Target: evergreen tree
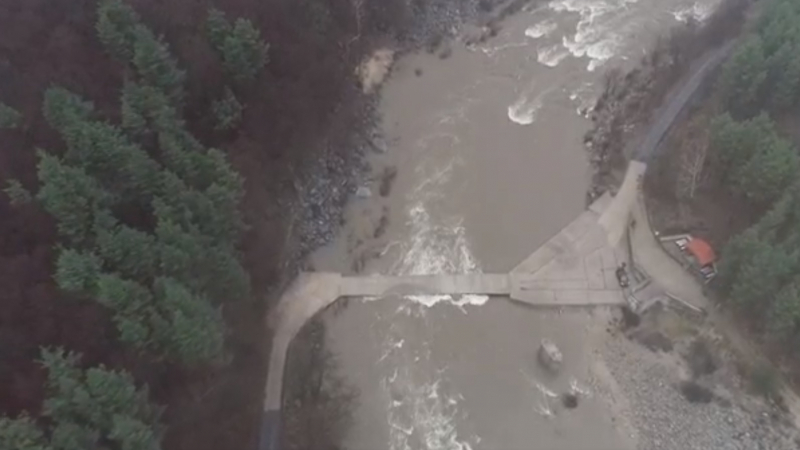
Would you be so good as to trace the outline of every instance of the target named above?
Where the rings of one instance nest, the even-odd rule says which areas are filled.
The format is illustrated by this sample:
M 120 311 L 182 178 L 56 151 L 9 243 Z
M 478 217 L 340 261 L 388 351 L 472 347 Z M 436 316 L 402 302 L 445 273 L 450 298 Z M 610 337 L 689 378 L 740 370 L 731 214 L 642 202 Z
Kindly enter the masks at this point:
M 269 46 L 262 40 L 260 32 L 249 20 L 237 18 L 232 25 L 219 10 L 210 9 L 206 27 L 209 40 L 220 55 L 225 71 L 238 82 L 245 82 L 253 80 L 266 64 L 268 60 L 267 54 Z
M 790 222 L 794 200 L 793 192 L 785 192 L 782 196 L 767 212 L 753 227 L 761 238 L 770 242 L 774 242 L 785 237 L 783 231 L 787 223 Z
M 231 26 L 223 12 L 215 8 L 210 8 L 208 12 L 208 17 L 206 23 L 206 31 L 209 41 L 215 48 L 220 49 L 224 44 L 226 38 L 231 32 Z
M 754 314 L 760 316 L 770 308 L 771 303 L 785 281 L 797 268 L 797 254 L 788 254 L 783 248 L 760 241 L 751 257 L 742 264 L 738 276 L 731 289 L 731 299 L 739 306 Z
M 152 234 L 137 230 L 122 224 L 119 224 L 111 228 L 98 231 L 96 242 L 98 255 L 105 261 L 106 265 L 124 276 L 140 280 L 151 280 L 157 272 L 159 262 L 155 238 Z
M 752 227 L 739 234 L 732 238 L 723 249 L 720 262 L 718 266 L 718 275 L 715 280 L 720 289 L 725 295 L 729 294 L 734 282 L 740 278 L 740 273 L 742 268 L 755 254 L 762 244 L 759 237 L 756 227 Z
M 784 44 L 797 42 L 796 39 L 800 30 L 798 27 L 800 15 L 800 9 L 794 0 L 781 0 L 772 2 L 765 6 L 765 10 L 760 19 L 757 29 L 757 33 L 762 39 L 763 45 L 763 49 L 766 55 L 774 55 Z
M 24 415 L 14 419 L 0 417 L 0 448 L 11 450 L 79 450 L 113 448 L 123 450 L 159 450 L 162 430 L 159 424 L 160 409 L 149 402 L 146 388 L 137 389 L 129 373 L 108 370 L 102 366 L 83 370 L 77 367 L 80 356 L 74 353 L 66 353 L 60 350 L 43 350 L 41 362 L 47 371 L 47 394 L 41 414 L 46 420 L 40 425 Z
M 711 144 L 726 176 L 744 166 L 758 150 L 761 142 L 775 135 L 774 124 L 766 114 L 761 114 L 749 120 L 738 122 L 733 119 L 728 113 L 715 117 L 712 123 Z
M 20 113 L 16 110 L 1 102 L 0 103 L 0 129 L 11 129 L 19 127 L 21 123 L 22 117 Z
M 63 249 L 60 253 L 56 265 L 56 270 L 55 279 L 59 287 L 68 292 L 79 293 L 89 295 L 95 293 L 98 280 L 102 270 L 102 260 L 92 253 L 86 252 L 81 252 L 74 249 Z
M 760 36 L 753 35 L 737 48 L 723 67 L 720 79 L 720 88 L 723 98 L 732 114 L 737 117 L 747 117 L 758 105 L 759 100 L 758 95 L 766 77 L 766 70 L 765 57 Z
M 232 246 L 237 242 L 239 233 L 245 228 L 237 208 L 242 195 L 241 185 L 232 187 L 223 184 L 215 183 L 204 191 L 191 188 L 183 180 L 171 173 L 165 171 L 164 178 L 164 195 L 159 197 L 154 203 L 156 215 L 159 219 L 166 219 L 187 230 L 193 230 L 219 244 Z
M 798 157 L 795 148 L 787 141 L 779 137 L 774 124 L 767 114 L 763 113 L 751 119 L 739 122 L 732 119 L 730 115 L 724 114 L 714 119 L 712 125 L 711 144 L 727 181 L 734 192 L 760 203 L 767 202 L 778 198 L 793 179 L 793 175 L 798 168 Z
M 29 203 L 32 199 L 31 195 L 29 191 L 23 187 L 19 181 L 15 179 L 7 179 L 7 186 L 4 190 L 10 201 L 12 205 L 16 206 L 24 204 Z
M 186 76 L 185 71 L 178 68 L 177 62 L 172 56 L 166 43 L 143 25 L 139 25 L 134 29 L 135 39 L 133 47 L 133 54 L 132 63 L 143 83 L 158 88 L 167 95 L 174 104 L 180 104 L 183 98 L 183 84 Z
M 238 207 L 243 194 L 242 180 L 220 151 L 206 148 L 186 130 L 180 111 L 184 75 L 164 42 L 140 23 L 134 11 L 117 0 L 103 0 L 98 11 L 98 30 L 112 55 L 130 57 L 136 77 L 127 80 L 122 92 L 122 128 L 96 118 L 91 104 L 63 88 L 53 87 L 45 93 L 44 114 L 50 124 L 61 133 L 67 148 L 63 159 L 40 152 L 39 175 L 41 187 L 36 197 L 55 218 L 67 248 L 60 250 L 55 277 L 63 290 L 95 299 L 110 310 L 121 341 L 189 365 L 222 360 L 225 328 L 217 307 L 221 302 L 247 298 L 250 281 L 239 260 L 236 246 L 244 226 Z M 125 435 L 131 449 L 148 443 L 147 429 L 137 419 L 86 427 L 86 419 L 74 420 L 59 419 L 58 439 L 66 447 L 80 447 L 95 438 L 89 431 L 101 429 L 101 441 Z M 130 140 L 128 134 L 147 144 L 148 152 Z M 225 40 L 237 35 L 236 24 L 228 28 Z M 147 152 L 155 153 L 163 166 Z
M 93 103 L 84 101 L 75 94 L 63 88 L 54 85 L 46 90 L 44 96 L 44 105 L 43 112 L 46 119 L 50 125 L 61 133 L 68 143 L 72 138 L 72 130 L 77 126 L 89 119 L 94 111 Z
M 96 297 L 99 302 L 114 311 L 114 321 L 120 333 L 120 340 L 140 349 L 146 349 L 159 344 L 154 341 L 152 320 L 154 320 L 154 300 L 152 294 L 148 288 L 134 281 L 123 278 L 116 274 L 103 274 L 98 277 Z
M 203 235 L 190 223 L 188 228 L 180 225 L 171 218 L 177 216 L 170 212 L 170 208 L 162 205 L 157 207 L 158 224 L 156 230 L 159 245 L 162 273 L 179 281 L 193 291 L 204 295 L 216 302 L 226 302 L 244 299 L 249 294 L 249 278 L 239 262 L 232 248 L 218 244 Z
M 56 424 L 53 429 L 49 444 L 56 450 L 78 450 L 89 449 L 95 447 L 100 439 L 100 432 L 73 422 L 64 421 Z
M 183 127 L 183 122 L 166 94 L 154 87 L 126 80 L 123 90 L 122 101 L 122 126 L 134 135 L 146 134 L 152 130 L 159 133 L 173 131 Z
M 114 443 L 118 448 L 127 449 L 141 448 L 141 442 L 148 442 L 146 449 L 155 450 L 160 448 L 159 444 L 161 432 L 158 422 L 160 415 L 160 410 L 149 402 L 146 388 L 137 389 L 129 373 L 112 371 L 101 366 L 82 370 L 77 367 L 80 356 L 74 353 L 66 353 L 62 350 L 43 350 L 42 355 L 42 363 L 48 372 L 47 387 L 48 394 L 43 406 L 43 414 L 54 421 L 57 425 L 69 424 L 63 432 L 66 438 L 81 440 L 93 435 Z M 119 426 L 127 422 L 135 422 L 142 425 L 136 428 Z M 85 430 L 71 424 L 80 424 Z
M 11 450 L 54 450 L 49 444 L 43 432 L 32 419 L 26 416 L 22 416 L 15 419 L 0 417 L 0 448 Z
M 92 105 L 71 92 L 59 87 L 51 87 L 45 94 L 45 116 L 50 124 L 61 133 L 67 145 L 65 159 L 68 163 L 77 165 L 85 169 L 87 173 L 97 179 L 104 188 L 117 195 L 147 200 L 160 189 L 160 166 L 143 150 L 129 141 L 119 128 L 107 123 L 91 119 Z
M 122 62 L 126 63 L 132 60 L 134 54 L 133 49 L 135 38 L 135 31 L 140 22 L 140 17 L 131 7 L 120 0 L 101 0 L 98 4 L 96 29 L 99 39 L 113 57 Z
M 114 203 L 113 196 L 101 188 L 95 179 L 88 175 L 83 169 L 66 165 L 57 157 L 48 154 L 42 151 L 38 151 L 39 159 L 38 174 L 41 185 L 37 198 L 43 205 L 46 210 L 56 218 L 59 233 L 70 241 L 78 243 L 84 242 L 91 237 L 94 217 L 97 210 L 107 207 Z
M 221 360 L 223 354 L 224 336 L 224 328 L 221 316 L 211 305 L 207 299 L 197 296 L 175 279 L 168 278 L 158 278 L 155 283 L 154 287 L 159 303 L 165 312 L 170 317 L 168 329 L 161 330 L 166 336 L 169 353 L 174 355 L 180 360 L 190 364 Z
M 792 282 L 787 284 L 780 290 L 771 306 L 767 316 L 767 327 L 769 335 L 774 339 L 786 342 L 791 341 L 797 338 L 800 327 L 800 291 L 796 282 Z
M 224 131 L 234 129 L 240 124 L 243 108 L 230 88 L 226 86 L 222 98 L 214 102 L 212 106 L 212 110 L 217 121 L 216 129 Z
M 737 191 L 742 195 L 756 202 L 763 203 L 774 200 L 782 194 L 798 170 L 798 157 L 795 148 L 787 141 L 774 136 L 770 139 L 762 140 L 759 144 L 759 148 L 746 164 L 733 171 L 731 178 Z
M 800 94 L 800 57 L 798 57 L 798 46 L 792 42 L 786 42 L 778 51 L 770 57 L 767 63 L 769 75 L 767 85 L 770 89 L 767 94 L 769 99 L 769 106 L 774 110 L 786 110 L 795 104 Z

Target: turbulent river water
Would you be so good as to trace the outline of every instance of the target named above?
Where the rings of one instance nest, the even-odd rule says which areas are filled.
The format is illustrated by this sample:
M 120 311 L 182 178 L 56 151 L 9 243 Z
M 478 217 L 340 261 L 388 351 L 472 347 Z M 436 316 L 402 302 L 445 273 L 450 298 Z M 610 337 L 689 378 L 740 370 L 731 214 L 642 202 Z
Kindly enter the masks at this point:
M 508 271 L 583 210 L 590 169 L 581 140 L 591 123 L 581 114 L 599 95 L 604 70 L 637 62 L 654 40 L 682 20 L 707 18 L 719 0 L 556 0 L 534 6 L 507 19 L 499 36 L 471 48 L 454 42 L 452 55 L 444 60 L 426 53 L 405 56 L 396 63 L 391 79 L 382 87 L 381 110 L 388 151 L 371 159 L 377 177 L 387 166 L 398 169 L 393 188 L 386 198 L 378 194 L 377 179 L 370 198 L 353 200 L 348 207 L 346 225 L 337 241 L 314 256 L 316 269 L 350 272 L 354 261 L 365 261 L 361 273 L 425 274 Z M 353 424 L 342 446 L 352 450 L 611 449 L 634 448 L 635 441 L 623 418 L 624 402 L 614 402 L 614 382 L 592 357 L 595 342 L 605 329 L 607 311 L 530 310 L 504 300 L 475 296 L 405 296 L 400 292 L 386 298 L 351 301 L 346 308 L 325 312 L 328 345 L 338 357 L 344 377 L 360 391 Z M 564 370 L 556 377 L 540 372 L 535 360 L 538 343 L 544 336 L 556 341 L 565 355 Z M 575 409 L 564 409 L 556 395 L 566 392 L 579 392 L 582 403 Z M 377 237 L 374 229 L 382 220 L 386 231 Z

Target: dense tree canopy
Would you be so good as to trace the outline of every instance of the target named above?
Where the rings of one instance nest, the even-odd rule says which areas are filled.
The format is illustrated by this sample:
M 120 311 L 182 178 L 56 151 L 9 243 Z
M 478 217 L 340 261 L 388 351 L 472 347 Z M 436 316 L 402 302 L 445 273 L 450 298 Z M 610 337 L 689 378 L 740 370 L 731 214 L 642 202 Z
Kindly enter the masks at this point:
M 44 114 L 51 125 L 61 133 L 67 146 L 63 159 L 40 150 L 39 172 L 41 185 L 37 198 L 56 219 L 64 242 L 57 264 L 56 279 L 62 289 L 92 298 L 111 309 L 122 341 L 189 364 L 217 361 L 223 357 L 224 330 L 218 308 L 222 303 L 247 298 L 249 281 L 238 259 L 236 247 L 243 225 L 238 207 L 243 192 L 242 181 L 220 152 L 206 148 L 187 132 L 179 111 L 185 73 L 179 69 L 166 44 L 143 25 L 130 8 L 116 0 L 106 0 L 99 7 L 97 30 L 111 55 L 128 57 L 136 81 L 128 80 L 122 90 L 122 128 L 98 118 L 91 104 L 61 87 L 51 87 L 45 94 Z
M 797 152 L 793 145 L 779 135 L 772 121 L 767 114 L 763 113 L 751 119 L 737 122 L 727 113 L 716 118 L 712 123 L 711 144 L 726 181 L 733 192 L 758 203 L 770 202 L 778 198 L 791 182 L 798 169 L 799 162 Z
M 791 344 L 800 342 L 800 299 L 798 295 L 800 243 L 800 164 L 795 146 L 781 135 L 772 118 L 796 113 L 800 96 L 800 2 L 793 0 L 775 0 L 767 4 L 753 31 L 738 47 L 724 66 L 718 83 L 720 99 L 726 111 L 712 122 L 711 147 L 723 182 L 729 191 L 768 211 L 751 228 L 730 240 L 722 253 L 717 284 L 732 304 L 746 311 L 749 317 L 772 338 Z
M 757 115 L 763 107 L 772 112 L 783 111 L 795 107 L 800 97 L 800 2 L 792 0 L 773 0 L 766 7 L 754 32 L 737 48 L 724 66 L 719 81 L 719 86 L 723 100 L 731 113 L 737 118 L 746 118 Z
M 249 295 L 249 279 L 240 262 L 237 248 L 244 225 L 239 208 L 244 185 L 221 151 L 205 147 L 187 131 L 182 115 L 185 74 L 164 40 L 140 22 L 139 14 L 120 0 L 100 0 L 95 30 L 108 53 L 126 68 L 119 125 L 104 119 L 89 101 L 63 87 L 51 86 L 44 94 L 43 113 L 49 125 L 63 137 L 64 151 L 37 150 L 39 189 L 34 198 L 55 218 L 60 239 L 54 277 L 58 287 L 83 299 L 92 299 L 110 311 L 120 341 L 156 357 L 192 367 L 225 362 L 225 331 L 220 309 L 225 302 L 245 301 Z M 146 390 L 137 390 L 129 374 L 100 368 L 79 369 L 77 355 L 58 350 L 42 352 L 42 363 L 48 371 L 48 395 L 43 410 L 44 424 L 24 416 L 0 419 L 0 448 L 35 450 L 82 450 L 112 443 L 114 448 L 130 450 L 157 450 L 160 445 L 159 411 L 148 403 Z M 266 62 L 266 46 L 250 22 L 239 20 L 220 29 L 219 49 L 224 63 L 236 79 L 253 78 Z M 229 88 L 214 109 L 222 128 L 233 128 L 240 118 L 242 108 Z M 10 180 L 4 192 L 17 204 L 34 200 L 17 180 Z M 0 103 L 0 127 L 15 127 L 21 120 L 17 112 Z

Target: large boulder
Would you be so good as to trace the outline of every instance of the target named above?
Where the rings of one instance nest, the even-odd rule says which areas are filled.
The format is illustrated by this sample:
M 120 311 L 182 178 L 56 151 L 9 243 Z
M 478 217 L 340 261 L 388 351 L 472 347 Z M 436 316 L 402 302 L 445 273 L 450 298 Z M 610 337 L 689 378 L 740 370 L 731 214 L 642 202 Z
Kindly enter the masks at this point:
M 544 367 L 551 372 L 556 373 L 560 370 L 563 362 L 563 356 L 559 348 L 553 342 L 548 339 L 542 339 L 538 353 L 539 363 Z

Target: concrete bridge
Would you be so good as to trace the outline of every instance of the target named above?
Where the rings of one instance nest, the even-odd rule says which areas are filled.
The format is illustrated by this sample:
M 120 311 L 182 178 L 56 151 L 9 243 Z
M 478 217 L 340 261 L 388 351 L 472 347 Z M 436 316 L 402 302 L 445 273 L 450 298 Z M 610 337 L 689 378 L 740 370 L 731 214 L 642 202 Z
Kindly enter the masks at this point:
M 505 297 L 535 307 L 573 307 L 618 306 L 626 304 L 627 300 L 617 282 L 615 271 L 619 264 L 627 260 L 627 249 L 622 245 L 646 166 L 669 128 L 708 74 L 719 65 L 732 48 L 730 43 L 710 53 L 696 64 L 690 75 L 670 94 L 670 100 L 660 109 L 643 141 L 639 143 L 619 191 L 613 198 L 607 193 L 574 220 L 508 273 L 410 276 L 345 276 L 335 273 L 301 273 L 282 297 L 269 318 L 269 325 L 274 334 L 270 356 L 259 450 L 278 450 L 280 442 L 280 415 L 285 364 L 289 345 L 304 324 L 316 314 L 342 297 L 383 297 L 388 295 L 449 294 L 453 295 L 480 294 Z
M 636 200 L 638 184 L 645 169 L 644 163 L 632 162 L 622 186 L 615 197 L 606 194 L 507 274 L 479 273 L 451 275 L 396 276 L 377 275 L 365 276 L 345 276 L 335 273 L 306 272 L 301 274 L 284 294 L 269 319 L 271 328 L 275 331 L 269 363 L 264 408 L 265 414 L 261 449 L 277 449 L 284 369 L 289 345 L 304 324 L 316 314 L 341 297 L 383 297 L 390 294 L 405 295 L 444 294 L 456 295 L 477 294 L 506 297 L 512 300 L 536 307 L 571 307 L 622 306 L 626 300 L 616 278 L 615 271 L 621 262 L 626 261 L 626 252 L 621 242 L 627 227 L 631 208 Z

